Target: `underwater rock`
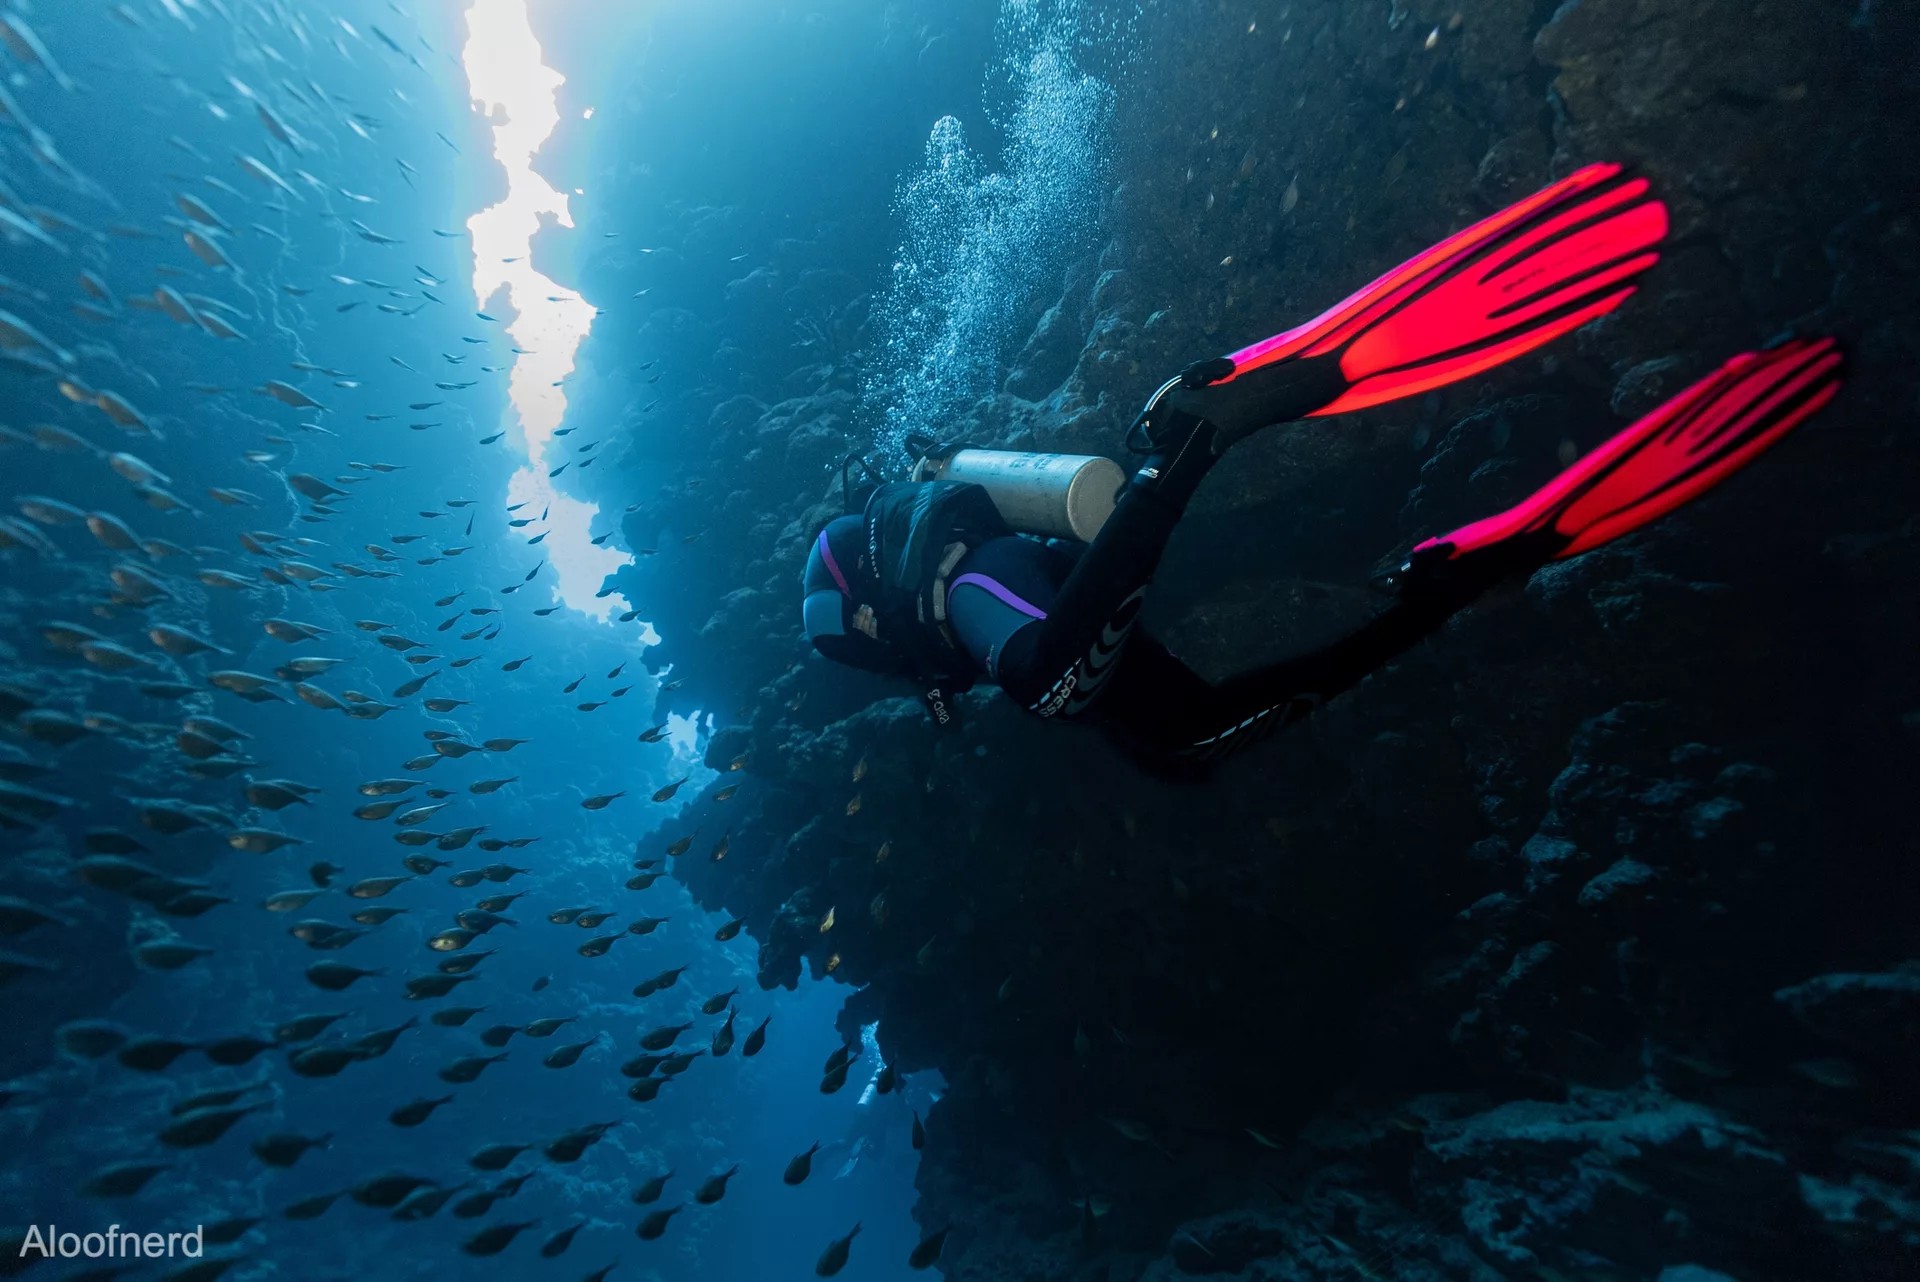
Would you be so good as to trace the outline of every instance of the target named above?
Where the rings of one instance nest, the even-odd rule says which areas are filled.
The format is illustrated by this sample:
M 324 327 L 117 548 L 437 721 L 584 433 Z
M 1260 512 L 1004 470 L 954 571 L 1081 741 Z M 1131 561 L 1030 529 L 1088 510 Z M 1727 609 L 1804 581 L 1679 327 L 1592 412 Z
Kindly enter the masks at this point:
M 619 580 L 668 640 L 648 657 L 687 681 L 663 706 L 725 711 L 705 758 L 719 769 L 752 746 L 753 806 L 728 814 L 730 854 L 675 864 L 701 905 L 748 923 L 763 986 L 857 976 L 842 1030 L 874 1022 L 886 1057 L 946 1075 L 920 1164 L 921 1225 L 955 1230 L 939 1268 L 951 1279 L 1634 1276 L 1693 1282 L 1823 1277 L 1843 1257 L 1878 1282 L 1912 1259 L 1913 1180 L 1851 1120 L 1873 1095 L 1883 1130 L 1920 1123 L 1912 1098 L 1873 1068 L 1912 1058 L 1905 931 L 1913 884 L 1880 853 L 1899 848 L 1905 763 L 1872 750 L 1920 706 L 1920 679 L 1899 646 L 1914 615 L 1910 494 L 1860 477 L 1911 473 L 1912 238 L 1884 176 L 1903 171 L 1911 38 L 1879 10 L 1697 6 L 1680 0 L 1478 1 L 1450 10 L 1296 5 L 1287 17 L 1148 9 L 1132 39 L 1153 52 L 1117 105 L 1106 223 L 1007 335 L 999 390 L 922 429 L 980 444 L 1111 453 L 1147 393 L 1180 368 L 1303 321 L 1413 251 L 1588 159 L 1631 160 L 1671 204 L 1675 227 L 1659 266 L 1619 315 L 1466 386 L 1250 439 L 1208 478 L 1166 556 L 1146 623 L 1200 669 L 1219 676 L 1316 643 L 1377 608 L 1366 578 L 1415 541 L 1512 504 L 1704 366 L 1794 323 L 1840 326 L 1860 344 L 1855 403 L 1886 425 L 1860 436 L 1859 413 L 1792 443 L 1803 463 L 1745 477 L 1692 514 L 1494 595 L 1309 722 L 1193 787 L 1170 787 L 1071 727 L 1036 725 L 983 691 L 965 700 L 961 727 L 937 735 L 905 690 L 824 664 L 795 635 L 793 580 L 821 523 L 844 510 L 834 450 L 864 441 L 871 414 L 839 353 L 884 280 L 795 275 L 794 356 L 755 359 L 668 408 L 692 424 L 690 493 L 637 469 L 607 490 L 643 558 Z M 639 342 L 713 351 L 735 268 L 681 310 L 655 309 Z M 666 573 L 673 539 L 699 529 L 697 580 Z M 1120 1138 L 1104 1118 L 1136 1119 L 1166 1150 Z M 1102 1207 L 1087 1246 L 1079 1206 Z
M 1864 973 L 1828 973 L 1779 990 L 1773 996 L 1809 1031 L 1823 1040 L 1883 1063 L 1910 1057 L 1920 1040 L 1920 961 L 1912 961 L 1888 971 Z

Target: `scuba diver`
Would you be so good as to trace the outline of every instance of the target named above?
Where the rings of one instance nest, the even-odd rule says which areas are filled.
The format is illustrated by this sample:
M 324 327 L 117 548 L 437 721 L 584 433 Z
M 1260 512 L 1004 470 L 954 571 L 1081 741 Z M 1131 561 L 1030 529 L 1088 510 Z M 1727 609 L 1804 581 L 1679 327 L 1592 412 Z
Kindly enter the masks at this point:
M 833 520 L 816 538 L 803 575 L 803 624 L 816 649 L 832 661 L 918 681 L 936 723 L 951 722 L 950 696 L 984 678 L 1036 716 L 1090 721 L 1150 761 L 1209 761 L 1298 720 L 1407 650 L 1495 585 L 1621 537 L 1712 487 L 1826 404 L 1837 393 L 1843 356 L 1832 338 L 1798 339 L 1736 357 L 1594 449 L 1517 507 L 1421 542 L 1386 580 L 1393 602 L 1351 634 L 1304 655 L 1210 683 L 1135 625 L 1165 545 L 1203 477 L 1232 445 L 1268 425 L 1372 407 L 1452 383 L 1515 358 L 1620 306 L 1655 261 L 1669 220 L 1646 180 L 1597 163 L 1477 223 L 1390 271 L 1316 319 L 1230 355 L 1193 364 L 1156 390 L 1127 433 L 1127 447 L 1145 459 L 1106 509 L 1050 521 L 1017 520 L 1036 503 L 1086 506 L 1055 464 L 1093 460 L 963 450 L 934 479 L 878 484 L 859 513 Z M 1078 552 L 1032 533 L 1092 535 Z M 1119 468 L 1100 459 L 1116 484 Z

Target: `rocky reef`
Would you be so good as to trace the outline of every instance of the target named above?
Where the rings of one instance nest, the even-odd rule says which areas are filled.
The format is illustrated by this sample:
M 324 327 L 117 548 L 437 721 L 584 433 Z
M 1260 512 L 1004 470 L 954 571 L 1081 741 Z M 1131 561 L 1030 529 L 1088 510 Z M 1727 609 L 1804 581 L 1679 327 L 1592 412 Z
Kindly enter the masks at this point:
M 701 902 L 746 920 L 769 988 L 828 971 L 850 984 L 845 1026 L 870 1023 L 900 1070 L 939 1069 L 950 1088 L 927 1119 L 919 1219 L 955 1229 L 942 1267 L 951 1279 L 1659 1278 L 1671 1282 L 1908 1278 L 1920 1271 L 1920 1101 L 1913 1088 L 1920 978 L 1909 796 L 1920 707 L 1914 635 L 1920 267 L 1909 134 L 1920 109 L 1920 43 L 1911 14 L 1874 3 L 1263 1 L 1146 6 L 1113 101 L 1114 160 L 1099 234 L 1024 319 L 999 389 L 931 431 L 1020 448 L 1113 453 L 1137 404 L 1168 371 L 1310 316 L 1409 253 L 1582 162 L 1618 158 L 1650 176 L 1675 216 L 1666 257 L 1626 308 L 1541 355 L 1443 394 L 1255 438 L 1214 474 L 1172 547 L 1147 618 L 1195 666 L 1220 674 L 1326 639 L 1373 608 L 1367 576 L 1418 538 L 1502 506 L 1726 355 L 1795 328 L 1841 335 L 1854 361 L 1842 401 L 1747 475 L 1675 518 L 1499 595 L 1305 725 L 1193 784 L 1153 780 L 1087 732 L 1036 723 L 980 690 L 956 732 L 936 733 L 906 694 L 810 657 L 797 630 L 795 582 L 812 533 L 841 508 L 831 467 L 873 428 L 860 381 L 891 237 L 884 172 L 791 192 L 792 233 L 730 204 L 668 209 L 655 236 L 671 264 L 605 253 L 594 270 L 659 291 L 655 309 L 587 354 L 640 408 L 652 395 L 627 357 L 689 371 L 651 411 L 672 419 L 595 479 L 642 558 L 614 584 L 655 622 L 678 685 L 660 710 L 712 714 L 711 765 L 748 758 L 739 797 L 695 803 L 708 833 L 676 866 Z M 772 241 L 750 275 L 699 266 L 720 239 Z M 838 109 L 855 114 L 902 87 L 833 84 Z M 959 79 L 936 51 L 926 93 Z

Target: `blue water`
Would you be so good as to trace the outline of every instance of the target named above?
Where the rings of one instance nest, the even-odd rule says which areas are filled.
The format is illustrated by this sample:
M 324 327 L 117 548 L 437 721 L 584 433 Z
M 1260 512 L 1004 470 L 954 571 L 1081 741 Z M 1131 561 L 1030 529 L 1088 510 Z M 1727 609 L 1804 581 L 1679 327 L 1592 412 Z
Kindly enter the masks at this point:
M 871 1052 L 837 1095 L 817 1089 L 845 988 L 832 982 L 761 992 L 750 936 L 727 943 L 670 876 L 643 893 L 623 890 L 630 863 L 699 828 L 698 859 L 726 824 L 726 813 L 646 797 L 701 767 L 689 720 L 666 745 L 634 742 L 656 720 L 643 617 L 610 623 L 556 596 L 553 562 L 582 549 L 528 543 L 545 525 L 507 526 L 508 481 L 527 461 L 500 367 L 512 362 L 502 323 L 476 318 L 468 240 L 436 237 L 500 196 L 500 177 L 458 64 L 464 6 L 315 0 L 16 5 L 75 87 L 18 58 L 6 68 L 10 93 L 71 169 L 40 163 L 24 130 L 8 129 L 5 177 L 67 252 L 14 238 L 1 304 L 75 354 L 71 373 L 142 408 L 160 435 L 127 435 L 28 362 L 7 365 L 8 422 L 58 424 L 98 450 L 70 454 L 7 441 L 8 493 L 48 495 L 198 551 L 190 563 L 103 548 L 77 524 L 44 530 L 61 555 L 8 554 L 13 679 L 48 692 L 48 702 L 149 724 L 29 755 L 54 769 L 35 785 L 76 803 L 53 823 L 11 833 L 1 888 L 72 918 L 7 944 L 62 968 L 9 985 L 35 1032 L 82 1015 L 196 1043 L 269 1028 L 301 1012 L 348 1011 L 321 1044 L 423 1018 L 388 1054 L 325 1080 L 293 1076 L 278 1050 L 228 1070 L 191 1053 L 162 1073 L 20 1049 L 19 1098 L 0 1113 L 0 1225 L 174 1231 L 242 1214 L 264 1221 L 232 1248 L 247 1277 L 577 1276 L 618 1258 L 617 1278 L 804 1276 L 828 1241 L 861 1224 L 846 1279 L 896 1278 L 916 1240 L 909 1105 L 925 1110 L 939 1084 L 915 1079 L 894 1097 L 870 1097 Z M 662 41 L 648 74 L 754 79 L 725 49 L 770 58 L 778 43 L 742 31 L 739 5 L 612 15 L 575 4 L 543 13 L 549 60 L 571 77 L 545 170 L 575 198 L 576 232 L 547 228 L 534 246 L 538 266 L 623 322 L 618 299 L 596 297 L 595 262 L 612 247 L 647 243 L 650 207 L 596 204 L 597 178 L 610 164 L 580 105 L 618 101 L 637 50 Z M 1016 221 L 1007 251 L 1050 262 L 1035 210 L 1055 196 L 1092 201 L 1101 90 L 1042 41 L 1029 72 L 1075 110 L 1058 142 L 1083 164 L 1010 148 L 1008 195 L 989 184 L 999 148 L 968 156 L 960 222 L 941 231 L 909 213 L 899 234 L 908 254 L 934 255 L 926 236 L 998 237 L 981 219 Z M 339 952 L 312 951 L 285 934 L 302 917 L 346 924 L 345 884 L 402 871 L 394 824 L 353 819 L 361 782 L 396 775 L 453 791 L 433 830 L 486 824 L 484 836 L 540 838 L 524 850 L 425 852 L 453 864 L 371 903 L 407 911 Z M 286 1205 L 390 1170 L 479 1187 L 531 1170 L 525 1189 L 483 1218 L 403 1223 L 344 1198 L 312 1223 L 282 1220 Z M 698 1060 L 651 1105 L 630 1102 L 617 1069 L 646 1028 L 692 1019 L 684 1046 L 704 1046 L 721 1021 L 696 1012 L 705 997 L 738 987 L 739 1036 L 773 1016 L 763 1054 Z M 262 674 L 305 654 L 345 661 L 312 683 L 404 705 L 377 721 L 210 691 L 181 702 L 142 698 L 131 686 L 233 668 Z M 134 857 L 234 901 L 195 919 L 169 918 L 78 882 L 69 871 L 87 827 L 123 828 L 149 848 Z M 479 896 L 525 889 L 504 925 L 472 946 L 498 949 L 452 997 L 410 1003 L 400 984 L 442 960 L 420 942 Z M 771 127 L 770 104 L 746 104 L 735 121 L 663 125 L 656 173 L 712 194 L 753 159 L 709 152 L 713 132 Z M 216 830 L 166 837 L 141 828 L 132 799 L 173 797 L 224 807 L 236 822 L 296 835 L 302 844 L 259 856 L 225 849 Z M 209 1146 L 169 1151 L 153 1139 L 171 1103 L 193 1093 L 257 1081 L 265 1107 Z M 257 767 L 220 782 L 188 778 L 168 738 L 185 712 L 211 713 L 243 730 Z M 590 340 L 567 420 L 613 455 L 637 430 L 623 372 L 599 366 Z M 52 615 L 93 626 L 166 669 L 120 677 L 48 651 L 29 625 Z M 677 1172 L 659 1207 L 685 1202 L 700 1179 L 738 1163 L 741 1171 L 718 1206 L 687 1207 L 658 1242 L 636 1241 L 631 1188 L 662 1170 Z M 529 1152 L 499 1175 L 467 1170 L 465 1155 L 492 1142 L 543 1142 L 595 1121 L 617 1123 L 579 1162 L 559 1166 Z M 522 1037 L 473 1085 L 443 1086 L 435 1071 L 480 1047 L 485 1026 L 565 1015 L 576 1021 L 543 1043 Z M 550 910 L 583 904 L 670 921 L 596 959 L 576 955 L 591 932 L 546 922 Z M 931 119 L 892 123 L 862 165 L 914 203 Z M 162 286 L 224 301 L 242 338 L 228 342 L 129 302 Z M 126 449 L 166 474 L 191 512 L 153 511 L 98 456 Z M 151 1155 L 172 1163 L 136 1196 L 104 1202 L 77 1191 L 104 1164 Z M 210 269 L 184 243 L 183 191 L 224 219 L 230 268 Z M 169 934 L 216 950 L 173 973 L 137 972 L 124 960 L 132 943 Z M 173 596 L 144 611 L 108 604 L 107 568 L 124 561 L 163 578 Z M 391 579 L 329 573 L 326 592 L 259 582 L 261 568 L 286 560 L 393 570 Z M 239 794 L 247 778 L 289 778 L 319 789 L 309 805 L 249 814 Z M 247 1145 L 274 1130 L 333 1137 L 288 1171 L 265 1169 Z M 407 772 L 432 733 L 529 742 Z M 140 636 L 155 621 L 189 628 L 232 652 L 169 661 Z M 330 892 L 295 914 L 261 912 L 266 895 L 302 887 L 320 859 L 343 867 Z M 972 285 L 947 279 L 928 300 L 964 338 L 1002 323 L 962 305 Z M 377 621 L 468 667 L 408 664 L 354 621 Z M 538 1221 L 495 1261 L 471 1261 L 459 1244 L 482 1226 Z M 340 994 L 315 990 L 301 972 L 325 960 L 385 971 Z M 533 870 L 510 884 L 454 889 L 447 874 L 500 860 Z M 320 520 L 283 477 L 353 478 Z M 418 1096 L 456 1096 L 419 1129 L 399 1130 L 385 1114 Z M 102 317 L 74 313 L 81 268 L 97 273 L 116 299 Z M 248 530 L 321 541 L 266 559 L 242 550 Z M 261 632 L 270 615 L 330 629 L 291 647 Z M 684 963 L 679 986 L 639 1004 L 628 993 L 636 980 Z M 257 581 L 243 594 L 201 588 L 191 575 L 222 568 Z M 283 379 L 327 408 L 299 410 L 252 390 Z M 789 1157 L 825 1142 L 803 1188 L 780 1182 Z M 559 1261 L 538 1259 L 537 1244 L 573 1222 L 586 1224 Z M 294 187 L 288 196 L 244 173 L 234 155 L 256 156 Z M 592 1036 L 596 1043 L 569 1069 L 543 1068 L 542 1054 Z M 424 1023 L 433 1009 L 485 1004 L 460 1030 Z M 301 137 L 298 150 L 275 139 L 255 111 L 256 98 Z M 224 506 L 208 488 L 247 490 L 258 506 Z M 603 474 L 594 534 L 615 527 Z M 428 670 L 441 673 L 412 699 L 389 693 Z M 980 103 L 973 75 L 941 114 Z M 487 797 L 465 785 L 508 774 L 519 779 Z M 467 701 L 444 715 L 421 709 L 431 696 Z M 583 798 L 624 791 L 606 810 L 583 811 Z M 352 220 L 403 243 L 370 244 Z M 483 602 L 497 613 L 439 623 Z M 498 639 L 457 639 L 497 622 Z

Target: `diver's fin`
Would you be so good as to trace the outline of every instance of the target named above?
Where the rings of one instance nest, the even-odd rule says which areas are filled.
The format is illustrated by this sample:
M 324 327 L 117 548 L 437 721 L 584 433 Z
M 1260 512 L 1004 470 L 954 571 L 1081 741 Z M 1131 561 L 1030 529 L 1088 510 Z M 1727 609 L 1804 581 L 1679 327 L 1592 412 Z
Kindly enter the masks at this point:
M 1399 577 L 1407 582 L 1431 575 L 1450 577 L 1447 567 L 1477 560 L 1490 569 L 1528 569 L 1598 547 L 1660 517 L 1726 478 L 1830 401 L 1838 391 L 1844 359 L 1837 341 L 1825 338 L 1792 340 L 1764 351 L 1743 353 L 1623 430 L 1518 506 L 1417 546 Z
M 1667 212 L 1643 178 L 1626 174 L 1616 164 L 1594 164 L 1467 228 L 1392 270 L 1311 321 L 1222 358 L 1192 366 L 1162 392 L 1169 406 L 1208 419 L 1230 440 L 1267 424 L 1361 409 L 1452 383 L 1517 357 L 1614 309 L 1635 290 L 1634 278 L 1658 262 L 1656 247 L 1668 230 Z

